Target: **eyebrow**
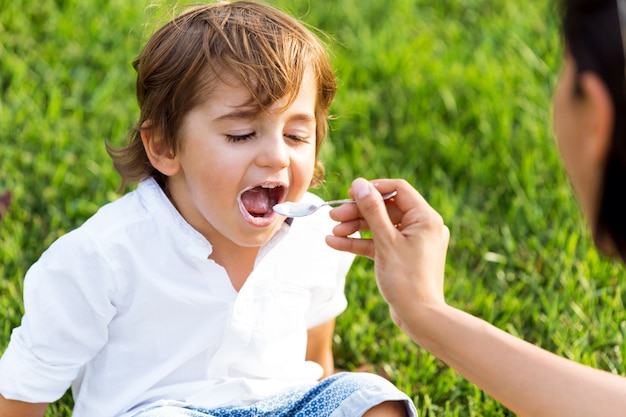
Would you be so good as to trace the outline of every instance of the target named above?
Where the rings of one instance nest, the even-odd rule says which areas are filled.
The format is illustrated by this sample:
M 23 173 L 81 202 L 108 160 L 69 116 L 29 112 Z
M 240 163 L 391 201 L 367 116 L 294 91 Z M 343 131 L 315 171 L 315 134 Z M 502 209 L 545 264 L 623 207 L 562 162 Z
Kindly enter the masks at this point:
M 316 123 L 317 121 L 314 115 L 313 115 L 306 113 L 300 113 L 290 116 L 288 119 L 289 122 L 299 122 L 312 123 Z
M 215 122 L 234 120 L 247 120 L 251 119 L 255 117 L 259 114 L 259 110 L 256 108 L 240 108 L 236 110 L 222 115 L 214 119 L 214 123 Z
M 214 119 L 214 122 L 228 121 L 237 120 L 248 120 L 253 118 L 257 116 L 260 112 L 257 108 L 243 108 L 221 115 Z M 316 123 L 316 119 L 314 115 L 306 113 L 300 113 L 290 116 L 288 119 L 289 122 L 295 122 Z

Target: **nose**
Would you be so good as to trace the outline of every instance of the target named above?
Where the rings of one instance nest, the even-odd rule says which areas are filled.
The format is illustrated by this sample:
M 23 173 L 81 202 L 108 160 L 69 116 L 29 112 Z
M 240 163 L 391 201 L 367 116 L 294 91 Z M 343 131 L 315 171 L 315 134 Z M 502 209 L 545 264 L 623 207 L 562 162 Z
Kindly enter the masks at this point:
M 257 157 L 257 164 L 262 167 L 283 168 L 289 166 L 290 158 L 290 149 L 281 132 L 275 133 L 269 134 L 259 142 L 260 148 Z

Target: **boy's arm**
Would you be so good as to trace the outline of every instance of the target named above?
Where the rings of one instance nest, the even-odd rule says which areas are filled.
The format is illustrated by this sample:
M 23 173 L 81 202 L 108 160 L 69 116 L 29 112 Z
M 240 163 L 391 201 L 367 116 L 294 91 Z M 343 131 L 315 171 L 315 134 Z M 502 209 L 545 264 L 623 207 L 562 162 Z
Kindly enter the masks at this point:
M 7 399 L 0 394 L 0 417 L 43 417 L 47 409 L 48 405 L 47 403 L 31 403 Z
M 313 361 L 319 364 L 323 367 L 324 371 L 322 378 L 326 377 L 334 373 L 334 359 L 332 349 L 332 342 L 335 325 L 335 320 L 333 319 L 308 330 L 308 338 L 306 354 L 306 360 Z

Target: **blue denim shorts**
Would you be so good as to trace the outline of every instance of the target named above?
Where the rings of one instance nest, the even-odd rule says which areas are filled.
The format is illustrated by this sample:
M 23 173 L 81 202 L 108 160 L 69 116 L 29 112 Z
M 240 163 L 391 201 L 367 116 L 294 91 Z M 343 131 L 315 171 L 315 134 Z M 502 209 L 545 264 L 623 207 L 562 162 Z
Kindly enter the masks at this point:
M 270 397 L 251 405 L 238 407 L 224 407 L 213 409 L 201 409 L 189 404 L 176 402 L 172 404 L 155 405 L 141 411 L 132 417 L 358 417 L 374 406 L 386 401 L 402 401 L 406 404 L 407 416 L 412 417 L 417 417 L 417 412 L 412 400 L 387 380 L 377 375 L 369 373 L 351 373 L 346 372 L 336 374 L 324 379 L 311 387 L 299 388 Z

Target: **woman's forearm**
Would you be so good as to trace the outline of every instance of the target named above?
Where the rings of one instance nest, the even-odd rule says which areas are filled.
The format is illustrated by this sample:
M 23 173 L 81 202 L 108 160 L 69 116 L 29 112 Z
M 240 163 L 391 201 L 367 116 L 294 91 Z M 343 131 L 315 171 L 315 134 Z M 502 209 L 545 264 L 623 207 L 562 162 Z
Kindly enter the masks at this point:
M 623 416 L 626 411 L 626 379 L 610 373 L 587 367 L 553 354 L 511 335 L 480 319 L 447 305 L 432 307 L 417 307 L 401 325 L 414 340 L 497 400 L 521 416 L 569 416 Z

